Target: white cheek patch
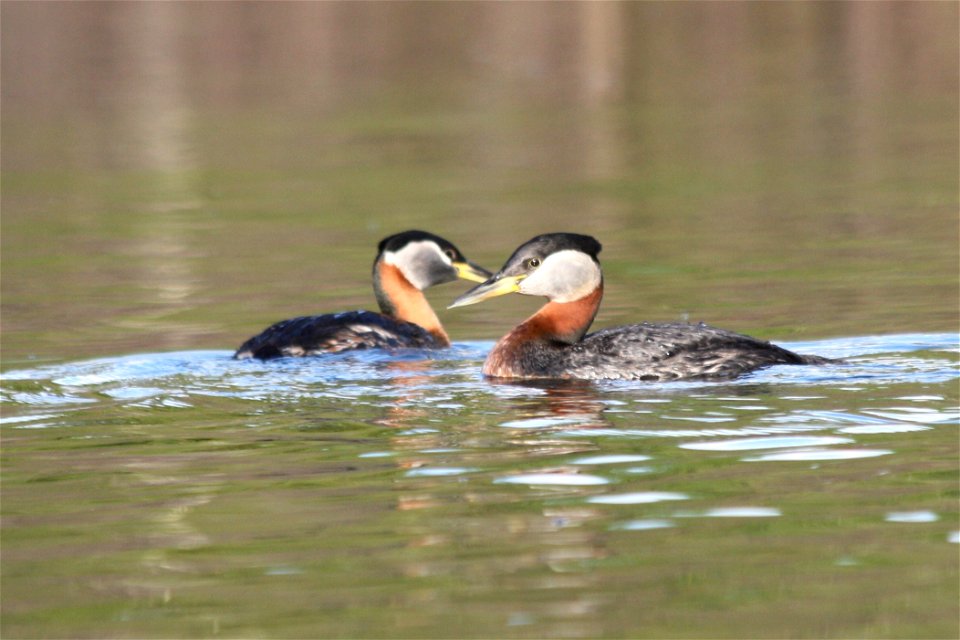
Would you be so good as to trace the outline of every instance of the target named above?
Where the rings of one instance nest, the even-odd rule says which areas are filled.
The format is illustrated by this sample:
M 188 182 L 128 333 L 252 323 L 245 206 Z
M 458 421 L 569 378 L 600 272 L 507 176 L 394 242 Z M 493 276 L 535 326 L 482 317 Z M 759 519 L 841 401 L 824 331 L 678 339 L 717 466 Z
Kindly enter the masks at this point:
M 601 283 L 601 270 L 595 261 L 585 253 L 573 250 L 562 250 L 548 256 L 534 272 L 519 283 L 519 290 L 521 294 L 547 296 L 551 301 L 564 303 L 575 301 L 592 293 Z
M 451 266 L 452 261 L 440 248 L 435 242 L 426 240 L 408 243 L 398 251 L 394 252 L 390 251 L 384 254 L 384 262 L 397 267 L 408 281 L 415 287 L 421 290 L 428 288 L 431 284 L 429 277 L 430 271 L 429 265 L 438 261 Z

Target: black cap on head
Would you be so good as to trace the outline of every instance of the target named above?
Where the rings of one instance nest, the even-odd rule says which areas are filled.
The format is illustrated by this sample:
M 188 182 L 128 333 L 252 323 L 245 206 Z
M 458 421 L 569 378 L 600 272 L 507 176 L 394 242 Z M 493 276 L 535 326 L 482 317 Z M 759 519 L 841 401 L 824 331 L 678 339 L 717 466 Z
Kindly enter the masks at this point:
M 431 241 L 437 244 L 443 252 L 452 251 L 454 261 L 465 261 L 465 258 L 456 246 L 444 239 L 434 234 L 419 230 L 408 230 L 387 237 L 380 241 L 378 248 L 378 255 L 388 251 L 396 252 L 400 250 L 409 243 L 421 241 Z
M 563 233 L 559 232 L 539 235 L 526 242 L 517 249 L 508 261 L 508 264 L 518 257 L 528 257 L 535 256 L 542 259 L 551 254 L 564 250 L 575 250 L 586 254 L 598 262 L 597 256 L 603 247 L 593 236 L 571 233 Z

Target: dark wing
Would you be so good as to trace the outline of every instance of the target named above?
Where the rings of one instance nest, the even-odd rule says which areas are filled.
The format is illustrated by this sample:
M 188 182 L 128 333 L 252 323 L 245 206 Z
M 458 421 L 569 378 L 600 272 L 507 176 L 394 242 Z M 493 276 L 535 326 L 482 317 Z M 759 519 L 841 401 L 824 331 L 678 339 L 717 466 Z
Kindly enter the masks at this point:
M 298 317 L 279 322 L 243 343 L 235 353 L 234 359 L 251 358 L 266 359 L 291 356 L 305 356 L 339 352 L 356 349 L 385 348 L 433 348 L 438 346 L 432 335 L 416 324 L 400 321 L 379 313 L 367 311 L 354 311 L 334 314 Z
M 830 361 L 814 356 L 803 356 L 761 340 L 701 324 L 649 324 L 645 323 L 601 330 L 587 336 L 569 350 L 569 366 L 589 373 L 592 378 L 655 380 L 700 379 L 729 379 L 763 367 L 779 364 L 822 364 Z

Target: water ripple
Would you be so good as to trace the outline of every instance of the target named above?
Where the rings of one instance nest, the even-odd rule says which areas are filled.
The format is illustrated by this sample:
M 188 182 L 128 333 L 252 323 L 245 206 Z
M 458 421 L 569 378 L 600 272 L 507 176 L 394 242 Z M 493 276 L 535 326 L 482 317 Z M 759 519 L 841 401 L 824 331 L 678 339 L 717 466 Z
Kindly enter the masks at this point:
M 687 443 L 679 445 L 680 448 L 697 450 L 720 451 L 733 451 L 796 447 L 810 447 L 851 443 L 852 439 L 839 437 L 795 436 L 785 437 L 764 437 L 717 441 Z
M 824 425 L 795 424 L 794 425 L 754 426 L 739 428 L 705 429 L 666 430 L 658 429 L 616 429 L 610 428 L 566 429 L 555 434 L 570 437 L 595 437 L 600 436 L 611 437 L 652 438 L 679 438 L 725 436 L 772 435 L 824 430 Z
M 580 418 L 570 417 L 557 418 L 547 417 L 539 417 L 537 418 L 530 418 L 517 420 L 513 420 L 498 424 L 501 427 L 516 429 L 541 429 L 570 424 L 574 424 L 584 421 Z
M 609 455 L 601 455 L 579 458 L 571 462 L 574 464 L 583 465 L 616 464 L 651 460 L 650 456 L 635 454 L 611 454 Z
M 885 521 L 889 522 L 906 523 L 927 523 L 939 521 L 939 516 L 934 512 L 927 510 L 920 511 L 898 512 L 890 512 L 886 514 Z
M 683 511 L 675 513 L 673 517 L 682 517 L 686 518 L 693 517 L 739 518 L 768 517 L 777 517 L 782 515 L 781 511 L 776 508 L 743 506 L 741 507 L 722 507 L 714 508 L 701 512 Z
M 691 497 L 686 494 L 675 492 L 666 492 L 648 491 L 646 492 L 637 492 L 617 494 L 611 494 L 596 496 L 587 499 L 587 502 L 598 504 L 622 505 L 629 504 L 646 504 L 667 501 L 687 500 Z
M 0 425 L 15 424 L 20 424 L 25 427 L 30 425 L 22 425 L 22 423 L 30 422 L 34 422 L 58 418 L 59 414 L 34 414 L 36 415 L 14 416 L 8 416 L 0 417 Z
M 675 527 L 674 523 L 668 520 L 658 519 L 637 519 L 614 525 L 610 528 L 615 530 L 634 531 L 639 531 L 661 529 Z
M 878 449 L 806 449 L 802 450 L 783 451 L 745 458 L 741 460 L 750 462 L 763 461 L 811 461 L 844 460 L 875 457 L 892 454 L 892 450 Z
M 864 413 L 870 414 L 884 419 L 909 422 L 914 422 L 922 424 L 948 424 L 960 422 L 960 410 L 955 409 L 939 411 L 933 409 L 923 408 L 911 408 L 900 408 L 881 411 L 873 410 L 864 410 Z
M 864 425 L 844 427 L 836 430 L 837 432 L 855 434 L 883 434 L 900 433 L 929 430 L 933 427 L 909 424 L 882 424 L 880 425 Z
M 585 486 L 609 484 L 610 481 L 603 477 L 585 474 L 563 473 L 527 473 L 507 476 L 494 480 L 495 483 L 502 484 L 552 485 L 559 486 Z
M 461 467 L 423 467 L 407 471 L 404 475 L 408 477 L 441 477 L 462 475 L 475 472 L 478 469 Z

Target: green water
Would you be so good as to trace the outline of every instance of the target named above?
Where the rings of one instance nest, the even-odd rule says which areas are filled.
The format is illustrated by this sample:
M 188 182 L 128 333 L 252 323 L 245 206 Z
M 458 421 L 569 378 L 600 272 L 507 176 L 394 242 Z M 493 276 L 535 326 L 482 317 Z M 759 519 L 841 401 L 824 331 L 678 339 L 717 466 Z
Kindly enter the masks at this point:
M 4 629 L 8 637 L 212 637 L 638 637 L 831 637 L 949 637 L 957 627 L 956 337 L 930 337 L 925 353 L 909 342 L 817 343 L 830 355 L 885 351 L 900 355 L 857 356 L 840 369 L 784 367 L 732 384 L 491 385 L 475 373 L 486 345 L 461 345 L 439 360 L 372 358 L 267 364 L 230 361 L 228 352 L 186 352 L 113 358 L 8 374 L 4 431 Z
M 2 3 L 2 494 L 0 635 L 11 637 L 958 637 L 958 627 L 958 137 L 958 9 L 955 3 L 402 3 L 250 4 Z M 730 384 L 501 386 L 482 379 L 478 370 L 493 341 L 540 303 L 517 297 L 439 313 L 456 346 L 443 354 L 376 355 L 266 364 L 230 361 L 231 350 L 273 321 L 296 315 L 373 307 L 369 270 L 380 238 L 406 228 L 424 228 L 454 241 L 470 258 L 493 270 L 535 233 L 562 230 L 593 234 L 602 242 L 606 293 L 595 327 L 640 321 L 702 320 L 812 353 L 850 358 L 839 367 L 780 367 Z M 465 286 L 454 283 L 428 292 L 441 311 Z

